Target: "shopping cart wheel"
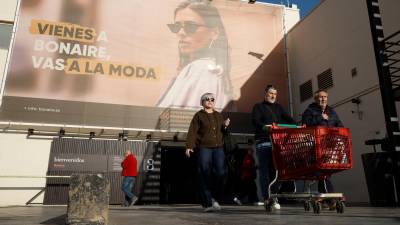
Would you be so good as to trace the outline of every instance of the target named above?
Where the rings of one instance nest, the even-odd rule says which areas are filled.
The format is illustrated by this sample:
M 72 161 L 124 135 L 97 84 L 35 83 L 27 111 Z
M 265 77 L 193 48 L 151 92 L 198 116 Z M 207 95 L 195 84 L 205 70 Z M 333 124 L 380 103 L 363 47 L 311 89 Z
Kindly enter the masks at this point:
M 311 202 L 307 200 L 305 201 L 304 202 L 304 209 L 307 213 L 308 210 L 309 212 L 312 206 Z
M 321 214 L 320 213 L 322 209 L 322 205 L 321 202 L 315 202 L 313 205 L 313 212 L 317 214 Z
M 337 213 L 344 213 L 345 205 L 346 204 L 342 201 L 337 201 L 336 204 L 336 209 Z
M 264 205 L 266 212 L 272 212 L 273 210 L 273 208 L 274 200 L 270 198 L 271 199 L 266 200 L 264 203 Z

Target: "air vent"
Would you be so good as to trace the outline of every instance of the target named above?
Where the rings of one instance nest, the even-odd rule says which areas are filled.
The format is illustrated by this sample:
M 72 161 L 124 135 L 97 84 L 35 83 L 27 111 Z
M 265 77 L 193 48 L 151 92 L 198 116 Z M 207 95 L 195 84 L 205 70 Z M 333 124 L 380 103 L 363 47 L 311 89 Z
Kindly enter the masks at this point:
M 332 69 L 328 69 L 317 76 L 318 84 L 318 88 L 321 89 L 328 89 L 332 87 L 333 87 L 333 80 Z
M 312 84 L 312 80 L 310 80 L 300 85 L 300 101 L 303 102 L 308 99 L 311 98 L 312 98 L 313 94 Z

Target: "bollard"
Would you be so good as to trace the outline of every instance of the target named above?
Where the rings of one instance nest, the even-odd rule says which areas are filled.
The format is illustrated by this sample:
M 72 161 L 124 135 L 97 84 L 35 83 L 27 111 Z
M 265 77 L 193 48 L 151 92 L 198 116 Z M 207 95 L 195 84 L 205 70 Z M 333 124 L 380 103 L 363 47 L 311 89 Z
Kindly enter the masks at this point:
M 109 202 L 110 190 L 110 185 L 107 179 L 101 174 L 73 174 L 71 177 L 69 189 L 69 196 L 67 212 L 67 218 L 66 225 L 108 225 Z

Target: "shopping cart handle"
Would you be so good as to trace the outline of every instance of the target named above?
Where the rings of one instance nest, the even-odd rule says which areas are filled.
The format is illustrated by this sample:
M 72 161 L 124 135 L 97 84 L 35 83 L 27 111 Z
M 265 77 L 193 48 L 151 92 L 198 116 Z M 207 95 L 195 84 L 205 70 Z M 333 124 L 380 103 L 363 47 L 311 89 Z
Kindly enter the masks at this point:
M 302 128 L 306 126 L 299 126 L 295 124 L 274 124 L 276 123 L 272 124 L 272 128 L 280 128 L 278 127 L 283 128 Z

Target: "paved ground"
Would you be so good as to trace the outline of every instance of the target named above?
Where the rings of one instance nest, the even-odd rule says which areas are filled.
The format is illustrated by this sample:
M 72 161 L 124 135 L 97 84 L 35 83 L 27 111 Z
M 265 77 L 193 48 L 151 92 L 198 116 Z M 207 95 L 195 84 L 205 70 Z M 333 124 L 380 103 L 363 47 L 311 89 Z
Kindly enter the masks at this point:
M 264 210 L 263 206 L 224 206 L 222 211 L 215 213 L 203 213 L 199 206 L 187 205 L 170 206 L 160 205 L 155 205 L 151 206 L 134 206 L 130 208 L 110 207 L 110 225 L 129 225 L 136 224 L 145 225 L 149 224 L 178 225 L 192 224 L 197 225 L 237 225 L 241 224 L 248 225 L 268 224 L 313 225 L 366 225 L 383 224 L 388 225 L 393 224 L 400 225 L 400 208 L 382 208 L 360 207 L 347 207 L 344 214 L 338 214 L 333 211 L 324 211 L 320 214 L 316 215 L 310 212 L 305 213 L 301 206 L 284 206 L 281 210 L 267 214 Z M 27 207 L 0 207 L 0 225 L 65 225 L 65 220 L 66 206 L 29 206 Z

